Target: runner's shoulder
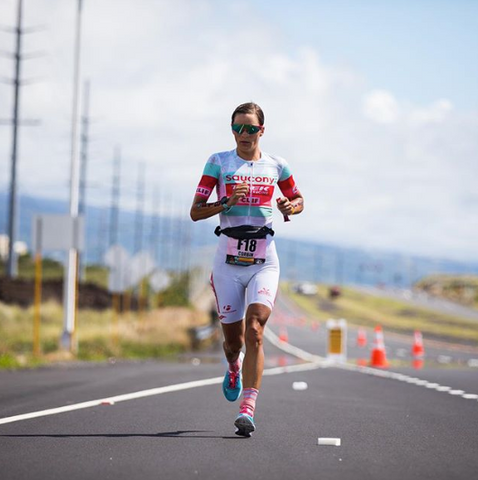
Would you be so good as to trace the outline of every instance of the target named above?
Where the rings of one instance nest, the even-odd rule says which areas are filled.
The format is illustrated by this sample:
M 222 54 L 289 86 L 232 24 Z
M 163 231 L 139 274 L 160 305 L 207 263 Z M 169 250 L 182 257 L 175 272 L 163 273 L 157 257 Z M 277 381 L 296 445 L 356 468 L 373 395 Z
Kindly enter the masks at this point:
M 262 154 L 263 158 L 268 159 L 273 163 L 281 168 L 288 166 L 288 163 L 284 158 L 277 155 L 268 153 L 266 152 L 262 152 Z
M 225 151 L 213 153 L 209 158 L 208 162 L 213 163 L 220 164 L 229 159 L 234 158 L 234 150 L 229 150 L 231 151 Z

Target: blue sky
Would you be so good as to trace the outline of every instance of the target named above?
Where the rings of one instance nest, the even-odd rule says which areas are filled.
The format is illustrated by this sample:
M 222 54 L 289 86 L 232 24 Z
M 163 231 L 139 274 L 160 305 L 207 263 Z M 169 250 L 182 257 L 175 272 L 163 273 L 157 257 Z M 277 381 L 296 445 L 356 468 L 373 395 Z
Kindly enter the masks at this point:
M 266 133 L 261 141 L 263 150 L 286 158 L 306 199 L 306 211 L 288 225 L 276 221 L 278 235 L 341 245 L 478 261 L 476 212 L 478 204 L 478 90 L 478 1 L 451 0 L 351 1 L 154 0 L 84 0 L 82 58 L 82 79 L 91 79 L 91 133 L 88 202 L 105 207 L 110 201 L 113 150 L 120 145 L 123 158 L 122 208 L 134 209 L 138 164 L 145 164 L 147 208 L 151 208 L 153 193 L 158 191 L 170 210 L 186 214 L 203 167 L 211 153 L 235 148 L 229 124 L 231 111 L 243 101 L 255 100 L 266 113 Z M 19 192 L 68 200 L 75 0 L 25 0 L 25 25 L 45 25 L 47 29 L 25 37 L 25 52 L 44 51 L 48 55 L 24 63 L 23 77 L 41 79 L 22 90 L 21 111 L 24 118 L 41 118 L 41 126 L 20 129 Z M 0 190 L 8 187 L 12 132 L 3 126 L 0 130 Z M 11 115 L 12 88 L 0 84 L 0 119 Z M 14 23 L 15 0 L 0 1 L 0 24 Z M 0 77 L 11 77 L 13 70 L 11 60 L 0 56 Z M 0 51 L 13 49 L 13 37 L 0 32 Z
M 442 97 L 451 98 L 458 108 L 469 109 L 478 107 L 478 2 L 474 0 L 314 0 L 275 0 L 256 2 L 256 6 L 266 19 L 273 22 L 282 37 L 280 41 L 290 49 L 302 44 L 308 44 L 317 48 L 325 62 L 344 64 L 361 73 L 372 88 L 390 88 L 399 98 L 426 103 Z

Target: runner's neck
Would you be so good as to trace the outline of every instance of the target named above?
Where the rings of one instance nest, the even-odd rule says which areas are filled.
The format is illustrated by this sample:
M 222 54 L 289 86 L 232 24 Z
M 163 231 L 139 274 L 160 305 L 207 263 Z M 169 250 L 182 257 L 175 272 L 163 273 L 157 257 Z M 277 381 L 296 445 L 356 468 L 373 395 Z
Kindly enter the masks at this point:
M 236 154 L 241 160 L 248 161 L 258 161 L 261 159 L 262 155 L 260 150 L 258 150 L 250 154 L 245 153 L 241 152 L 240 153 L 238 149 L 236 149 Z

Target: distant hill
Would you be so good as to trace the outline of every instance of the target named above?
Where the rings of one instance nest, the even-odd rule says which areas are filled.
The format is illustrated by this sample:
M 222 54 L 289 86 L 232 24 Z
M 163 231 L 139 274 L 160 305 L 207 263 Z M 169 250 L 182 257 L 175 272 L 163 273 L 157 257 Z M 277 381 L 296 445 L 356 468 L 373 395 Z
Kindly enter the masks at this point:
M 281 274 L 283 279 L 319 281 L 329 283 L 381 284 L 399 287 L 407 287 L 421 278 L 435 273 L 478 274 L 478 264 L 470 264 L 437 258 L 428 258 L 406 255 L 399 252 L 384 252 L 347 248 L 324 244 L 278 238 L 276 241 L 281 261 Z M 211 251 L 217 242 L 217 237 L 212 233 L 217 222 L 209 221 L 192 223 L 189 218 L 183 218 L 167 216 L 157 217 L 146 215 L 143 221 L 142 235 L 137 234 L 135 212 L 122 210 L 119 217 L 119 241 L 130 253 L 134 252 L 137 244 L 150 251 L 158 264 L 167 269 L 181 269 L 192 263 L 200 262 L 203 254 L 199 247 L 211 246 Z M 100 207 L 88 207 L 86 214 L 86 259 L 88 263 L 101 263 L 110 241 L 110 213 L 108 208 Z M 22 195 L 19 200 L 19 239 L 31 246 L 31 225 L 34 215 L 45 213 L 68 213 L 68 202 Z M 0 233 L 6 233 L 7 229 L 8 196 L 4 193 L 0 193 Z M 61 258 L 61 254 L 53 253 L 54 258 Z

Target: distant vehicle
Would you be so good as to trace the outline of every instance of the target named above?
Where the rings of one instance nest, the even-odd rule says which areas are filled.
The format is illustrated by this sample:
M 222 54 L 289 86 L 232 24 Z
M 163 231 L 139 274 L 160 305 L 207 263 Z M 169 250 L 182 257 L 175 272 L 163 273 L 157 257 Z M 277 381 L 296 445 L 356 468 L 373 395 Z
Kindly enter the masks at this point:
M 341 294 L 342 293 L 340 287 L 338 286 L 331 286 L 329 289 L 329 298 L 332 299 L 338 298 Z
M 316 285 L 312 283 L 308 282 L 304 282 L 297 284 L 295 287 L 295 291 L 300 294 L 305 295 L 315 295 L 318 293 L 318 289 Z

